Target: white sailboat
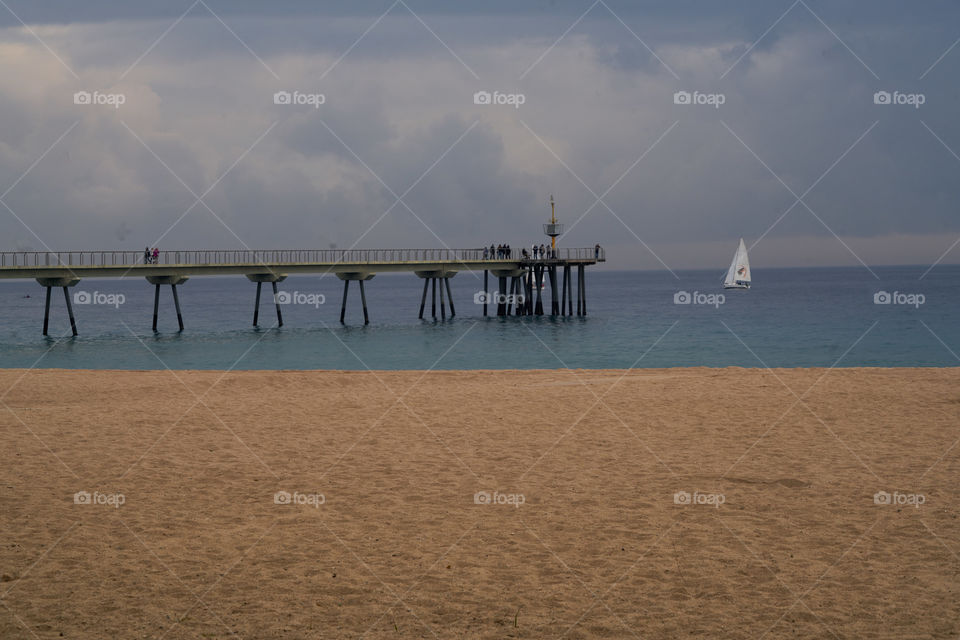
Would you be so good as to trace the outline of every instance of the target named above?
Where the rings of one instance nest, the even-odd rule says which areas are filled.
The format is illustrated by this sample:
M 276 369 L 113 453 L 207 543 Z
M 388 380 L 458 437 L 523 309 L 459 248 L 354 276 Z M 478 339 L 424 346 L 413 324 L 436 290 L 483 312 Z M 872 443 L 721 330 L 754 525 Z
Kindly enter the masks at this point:
M 741 238 L 735 255 L 726 275 L 724 282 L 724 288 L 728 289 L 735 288 L 750 288 L 751 282 L 751 275 L 749 261 L 746 247 L 742 238 Z

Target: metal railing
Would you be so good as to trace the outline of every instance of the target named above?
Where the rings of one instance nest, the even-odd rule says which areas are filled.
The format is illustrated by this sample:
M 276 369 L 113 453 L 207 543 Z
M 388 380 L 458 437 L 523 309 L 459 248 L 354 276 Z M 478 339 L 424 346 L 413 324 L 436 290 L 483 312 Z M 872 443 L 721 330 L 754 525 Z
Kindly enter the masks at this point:
M 206 250 L 160 251 L 155 258 L 141 251 L 0 252 L 0 268 L 85 267 L 130 267 L 164 265 L 291 265 L 314 264 L 385 264 L 431 262 L 514 262 L 533 259 L 528 249 L 512 249 L 507 256 L 490 255 L 489 248 L 474 249 L 348 249 L 258 250 Z M 562 260 L 587 260 L 606 261 L 604 248 L 563 248 L 537 261 Z

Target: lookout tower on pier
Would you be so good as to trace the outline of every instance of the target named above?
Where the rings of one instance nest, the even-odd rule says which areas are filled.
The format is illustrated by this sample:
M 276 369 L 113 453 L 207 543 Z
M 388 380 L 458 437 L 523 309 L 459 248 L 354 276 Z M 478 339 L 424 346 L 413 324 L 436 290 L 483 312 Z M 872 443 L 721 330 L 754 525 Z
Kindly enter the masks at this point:
M 555 216 L 555 204 L 553 196 L 550 196 L 551 212 L 551 218 L 550 222 L 543 225 L 544 233 L 551 238 L 551 249 L 555 251 L 556 249 L 556 240 L 557 236 L 562 235 L 564 225 L 557 222 Z

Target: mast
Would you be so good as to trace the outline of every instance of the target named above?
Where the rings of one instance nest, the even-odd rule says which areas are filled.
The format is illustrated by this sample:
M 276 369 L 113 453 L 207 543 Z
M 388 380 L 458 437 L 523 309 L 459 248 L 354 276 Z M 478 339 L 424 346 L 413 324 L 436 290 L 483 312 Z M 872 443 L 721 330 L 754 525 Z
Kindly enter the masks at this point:
M 555 204 L 553 196 L 550 196 L 551 214 L 551 218 L 549 223 L 543 225 L 545 234 L 551 237 L 551 248 L 554 252 L 556 249 L 556 237 L 563 233 L 563 225 L 558 223 L 557 222 L 555 216 Z

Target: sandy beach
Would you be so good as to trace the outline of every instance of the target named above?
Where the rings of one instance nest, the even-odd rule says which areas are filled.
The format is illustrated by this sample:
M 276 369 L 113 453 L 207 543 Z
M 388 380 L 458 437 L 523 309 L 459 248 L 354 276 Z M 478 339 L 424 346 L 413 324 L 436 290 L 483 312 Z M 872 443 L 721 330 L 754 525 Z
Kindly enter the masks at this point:
M 618 371 L 292 372 L 1 370 L 0 383 L 0 637 L 5 638 L 808 638 L 953 638 L 960 634 L 960 369 L 693 369 Z

